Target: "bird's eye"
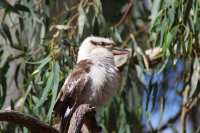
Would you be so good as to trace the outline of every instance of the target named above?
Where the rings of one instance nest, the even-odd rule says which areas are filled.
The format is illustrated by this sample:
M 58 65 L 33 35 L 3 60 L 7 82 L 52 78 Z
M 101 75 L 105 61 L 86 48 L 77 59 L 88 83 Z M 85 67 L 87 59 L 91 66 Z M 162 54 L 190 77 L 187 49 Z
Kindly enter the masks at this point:
M 100 42 L 101 47 L 102 46 L 105 46 L 107 44 L 104 42 Z
M 104 42 L 102 42 L 102 46 L 103 46 L 110 45 Z
M 90 42 L 94 45 L 97 46 L 95 45 L 99 45 L 99 43 L 91 40 Z
M 107 44 L 104 42 L 98 42 L 92 41 L 90 42 L 94 45 L 105 46 Z
M 111 47 L 113 44 L 108 43 L 104 42 L 96 42 L 91 40 L 91 43 L 96 46 L 109 47 Z

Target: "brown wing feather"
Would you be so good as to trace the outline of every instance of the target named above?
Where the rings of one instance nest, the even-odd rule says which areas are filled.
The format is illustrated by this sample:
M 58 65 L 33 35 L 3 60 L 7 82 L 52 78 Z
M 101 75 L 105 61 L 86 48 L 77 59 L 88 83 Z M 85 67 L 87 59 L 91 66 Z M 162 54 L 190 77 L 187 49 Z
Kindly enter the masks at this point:
M 66 79 L 62 87 L 58 96 L 58 99 L 54 107 L 54 111 L 55 115 L 59 115 L 61 118 L 62 119 L 61 124 L 61 132 L 67 128 L 68 126 L 69 121 L 71 118 L 72 113 L 73 115 L 73 111 L 75 111 L 76 105 L 75 105 L 79 95 L 80 95 L 88 81 L 89 78 L 88 75 L 89 70 L 92 63 L 88 60 L 83 60 L 78 63 L 70 74 Z M 66 114 L 67 110 L 68 112 L 68 108 L 70 111 L 68 116 L 66 116 Z

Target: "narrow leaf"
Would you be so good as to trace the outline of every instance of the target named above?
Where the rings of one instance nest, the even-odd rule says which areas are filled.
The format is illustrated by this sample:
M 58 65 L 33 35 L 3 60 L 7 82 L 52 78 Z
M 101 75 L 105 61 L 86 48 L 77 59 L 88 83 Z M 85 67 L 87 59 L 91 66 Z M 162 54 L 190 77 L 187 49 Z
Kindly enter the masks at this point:
M 23 5 L 17 4 L 15 4 L 14 7 L 15 9 L 25 12 L 30 12 L 29 8 Z
M 84 26 L 86 22 L 87 17 L 86 16 L 84 11 L 82 7 L 79 7 L 79 11 L 78 24 L 78 33 L 81 37 L 82 36 L 84 28 Z
M 13 42 L 12 37 L 10 31 L 10 30 L 7 24 L 3 23 L 2 22 L 2 27 L 5 34 L 11 45 L 12 46 L 13 46 Z
M 48 94 L 52 87 L 54 82 L 53 79 L 54 81 L 54 74 L 53 70 L 52 70 L 49 75 L 49 77 L 47 81 L 46 86 L 43 90 L 43 92 L 39 102 L 38 103 L 36 107 L 38 108 L 39 107 L 44 103 L 48 95 Z
M 60 67 L 57 61 L 53 66 L 53 71 L 54 75 L 53 79 L 52 92 L 52 96 L 50 108 L 47 116 L 48 122 L 51 118 L 52 112 L 53 112 L 53 108 L 55 104 L 58 90 L 59 81 L 59 77 Z
M 32 74 L 33 75 L 37 74 L 51 59 L 48 55 L 46 58 L 38 62 L 31 63 L 33 64 L 40 63 L 40 65 L 38 67 Z
M 188 96 L 192 97 L 195 92 L 196 91 L 198 82 L 199 74 L 200 70 L 199 72 L 200 69 L 198 57 L 196 57 L 194 61 L 193 68 L 193 73 L 191 79 L 191 88 L 190 95 Z

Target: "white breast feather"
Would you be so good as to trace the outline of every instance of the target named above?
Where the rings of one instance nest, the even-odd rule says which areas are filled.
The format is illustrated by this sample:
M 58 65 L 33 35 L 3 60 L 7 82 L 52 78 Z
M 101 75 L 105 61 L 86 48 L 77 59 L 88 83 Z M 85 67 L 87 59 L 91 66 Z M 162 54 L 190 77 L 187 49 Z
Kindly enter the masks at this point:
M 92 93 L 89 99 L 94 105 L 99 106 L 100 106 L 106 103 L 115 93 L 117 89 L 118 85 L 119 77 L 117 68 L 113 65 L 111 63 L 109 67 L 109 64 L 102 64 L 102 62 L 100 62 L 93 66 L 92 66 L 89 74 L 91 78 L 92 82 L 91 91 Z
M 106 79 L 106 70 L 103 68 L 96 65 L 92 67 L 91 66 L 90 77 L 92 77 L 92 83 L 94 84 L 92 84 L 95 89 L 100 89 L 104 83 Z

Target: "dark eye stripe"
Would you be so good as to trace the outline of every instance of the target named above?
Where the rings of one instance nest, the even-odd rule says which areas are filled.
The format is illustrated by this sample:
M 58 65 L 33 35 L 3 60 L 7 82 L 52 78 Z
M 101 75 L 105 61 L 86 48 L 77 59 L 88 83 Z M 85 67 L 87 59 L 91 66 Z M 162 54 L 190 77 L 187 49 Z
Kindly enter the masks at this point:
M 92 41 L 93 40 L 89 41 L 94 45 L 99 45 L 98 42 Z
M 102 46 L 113 45 L 108 43 L 102 42 L 96 42 L 91 40 L 91 43 L 94 45 L 98 45 Z
M 104 46 L 109 45 L 105 43 L 106 42 L 101 42 L 101 45 Z

